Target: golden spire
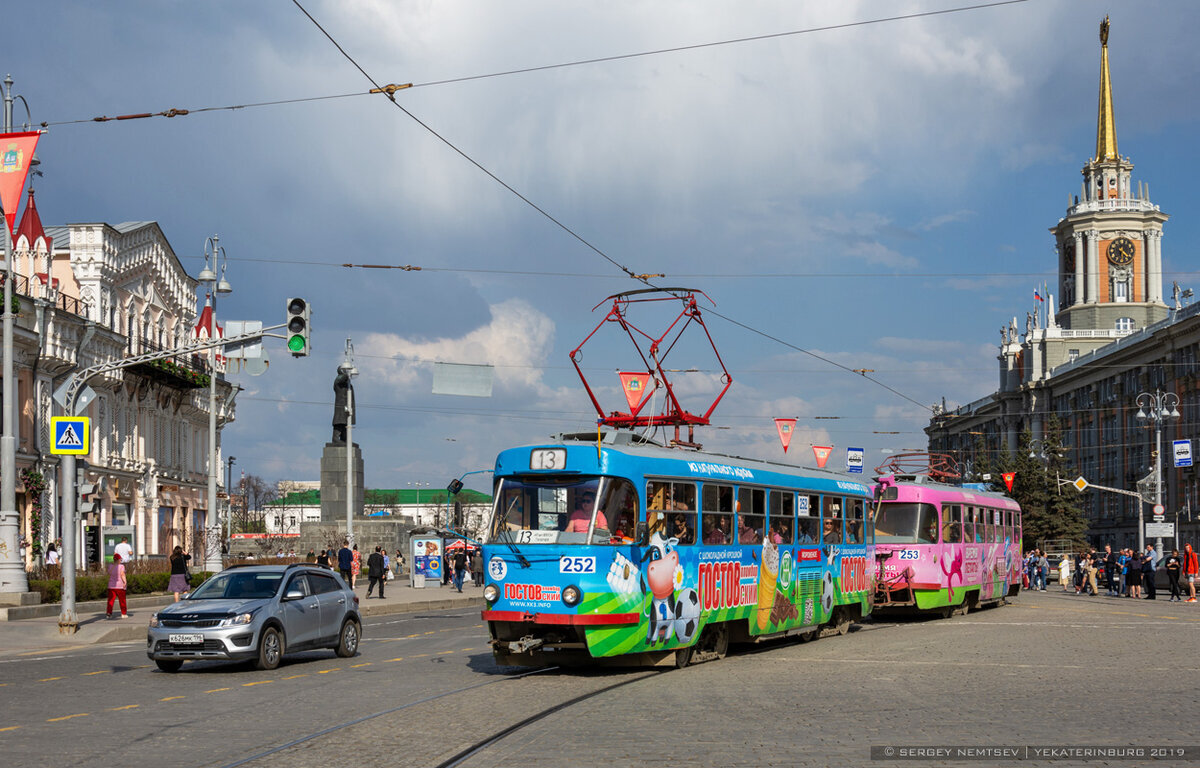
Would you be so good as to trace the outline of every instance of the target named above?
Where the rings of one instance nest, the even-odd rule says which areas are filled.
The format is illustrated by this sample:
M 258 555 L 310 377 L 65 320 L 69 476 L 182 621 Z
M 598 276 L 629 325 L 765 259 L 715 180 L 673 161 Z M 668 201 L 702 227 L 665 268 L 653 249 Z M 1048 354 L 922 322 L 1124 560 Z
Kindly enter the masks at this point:
M 1106 15 L 1100 27 L 1100 38 L 1102 45 L 1102 52 L 1096 154 L 1096 161 L 1119 159 L 1115 125 L 1115 115 L 1113 109 L 1107 47 L 1109 28 L 1109 19 Z

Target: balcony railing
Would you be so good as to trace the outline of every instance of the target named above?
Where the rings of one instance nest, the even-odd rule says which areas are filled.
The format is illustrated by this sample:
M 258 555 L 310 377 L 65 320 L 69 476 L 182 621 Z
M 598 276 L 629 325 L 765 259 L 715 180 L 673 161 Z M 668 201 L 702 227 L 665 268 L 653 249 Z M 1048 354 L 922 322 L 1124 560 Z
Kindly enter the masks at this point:
M 132 366 L 130 370 L 170 385 L 185 388 L 201 388 L 209 386 L 211 372 L 207 360 L 207 353 L 182 354 Z M 128 351 L 129 356 L 168 351 L 170 349 L 144 339 L 130 340 Z
M 30 277 L 19 275 L 13 275 L 14 293 L 18 296 L 24 296 L 31 299 L 38 298 L 45 300 L 57 308 L 81 317 L 86 317 L 86 306 L 79 298 L 68 295 L 61 291 L 47 286 L 38 278 L 37 284 L 31 284 Z M 2 286 L 4 273 L 0 270 L 0 294 L 4 293 Z

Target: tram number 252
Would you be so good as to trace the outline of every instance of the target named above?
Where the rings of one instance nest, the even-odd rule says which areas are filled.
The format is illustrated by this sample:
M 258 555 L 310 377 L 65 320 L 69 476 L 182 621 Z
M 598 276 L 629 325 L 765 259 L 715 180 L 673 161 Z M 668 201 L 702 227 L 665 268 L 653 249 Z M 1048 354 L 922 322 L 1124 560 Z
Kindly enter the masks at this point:
M 574 574 L 583 573 L 595 573 L 596 567 L 596 558 L 591 556 L 564 556 L 560 558 L 560 573 L 570 573 Z

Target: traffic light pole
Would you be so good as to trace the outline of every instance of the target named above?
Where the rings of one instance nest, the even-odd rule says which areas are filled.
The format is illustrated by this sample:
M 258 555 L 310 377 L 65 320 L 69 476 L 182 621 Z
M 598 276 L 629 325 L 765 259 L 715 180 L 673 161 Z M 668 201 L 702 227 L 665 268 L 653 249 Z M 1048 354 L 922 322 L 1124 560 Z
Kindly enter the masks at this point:
M 77 629 L 75 590 L 76 536 L 76 463 L 74 454 L 62 454 L 60 459 L 62 504 L 61 509 L 63 548 L 60 560 L 62 567 L 62 601 L 58 625 L 60 633 L 74 633 Z M 240 343 L 260 341 L 265 337 L 281 337 L 267 332 L 284 328 L 283 323 L 253 332 L 221 338 L 211 338 L 170 350 L 144 354 L 92 366 L 81 371 L 68 383 L 63 401 L 64 409 L 67 415 L 75 415 L 78 400 L 88 381 L 97 376 L 140 364 Z M 215 370 L 210 370 L 210 376 L 215 376 Z M 6 397 L 5 409 L 9 403 Z

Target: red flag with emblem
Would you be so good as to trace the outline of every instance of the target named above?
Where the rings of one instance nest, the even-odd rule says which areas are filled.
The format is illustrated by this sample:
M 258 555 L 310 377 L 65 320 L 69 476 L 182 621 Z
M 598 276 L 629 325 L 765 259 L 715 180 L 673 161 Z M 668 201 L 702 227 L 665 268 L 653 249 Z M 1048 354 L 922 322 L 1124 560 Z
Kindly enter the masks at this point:
M 30 165 L 40 132 L 31 132 L 0 134 L 0 204 L 3 208 L 9 231 L 14 232 L 16 213 L 26 181 Z
M 832 446 L 820 446 L 814 445 L 813 449 L 818 468 L 824 468 L 825 465 L 832 451 Z
M 1015 472 L 1009 472 L 1007 473 L 1002 473 L 1003 479 L 1008 492 L 1011 493 L 1013 488 L 1013 485 L 1015 477 Z
M 646 372 L 618 372 L 631 414 L 636 414 L 638 407 L 645 397 L 647 384 L 650 380 L 650 374 Z
M 796 419 L 776 418 L 775 422 L 781 443 L 786 455 L 794 430 Z

